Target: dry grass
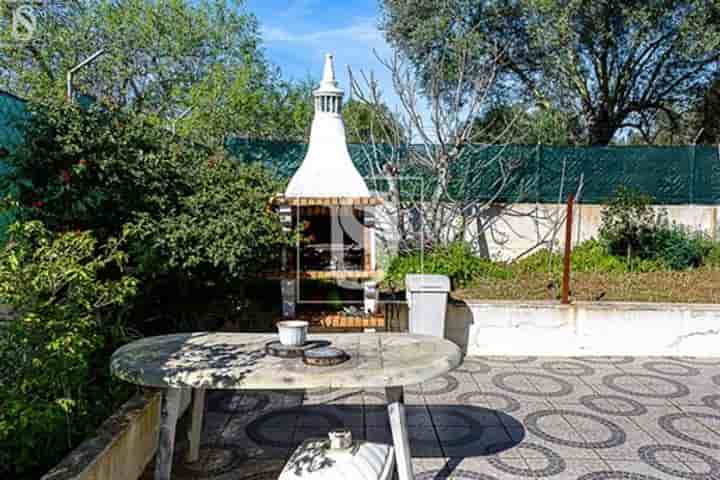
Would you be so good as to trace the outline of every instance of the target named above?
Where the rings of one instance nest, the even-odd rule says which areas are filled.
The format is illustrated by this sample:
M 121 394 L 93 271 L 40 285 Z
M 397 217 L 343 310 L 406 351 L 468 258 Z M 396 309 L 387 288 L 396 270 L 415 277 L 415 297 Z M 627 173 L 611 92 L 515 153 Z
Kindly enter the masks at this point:
M 627 301 L 683 303 L 720 303 L 720 268 L 701 268 L 696 270 L 682 271 L 618 274 L 574 273 L 571 278 L 571 296 L 573 300 L 592 301 Z M 536 300 L 558 300 L 560 296 L 560 286 L 558 281 L 549 275 L 540 273 L 523 273 L 510 280 L 482 280 L 473 288 L 454 291 L 452 296 L 459 299 Z

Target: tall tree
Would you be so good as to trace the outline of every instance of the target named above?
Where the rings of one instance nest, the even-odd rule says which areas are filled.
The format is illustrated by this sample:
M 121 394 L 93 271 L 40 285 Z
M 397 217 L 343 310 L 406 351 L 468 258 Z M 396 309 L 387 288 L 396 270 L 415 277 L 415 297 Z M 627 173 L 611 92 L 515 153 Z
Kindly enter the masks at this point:
M 396 117 L 385 104 L 376 105 L 354 100 L 350 100 L 344 105 L 342 114 L 346 129 L 348 143 L 370 143 L 377 139 L 382 139 L 386 138 L 388 132 L 402 131 L 399 121 Z
M 577 120 L 566 115 L 558 110 L 539 107 L 535 106 L 529 107 L 523 104 L 512 104 L 500 103 L 490 107 L 482 115 L 475 119 L 474 128 L 476 132 L 475 140 L 479 143 L 508 143 L 534 145 L 540 144 L 549 145 L 565 145 L 577 143 Z
M 21 43 L 12 38 L 11 28 L 0 29 L 0 88 L 30 100 L 45 100 L 63 98 L 66 88 L 66 72 L 100 48 L 105 52 L 96 61 L 76 73 L 73 80 L 76 91 L 114 104 L 124 109 L 151 115 L 169 127 L 211 145 L 221 144 L 227 135 L 262 137 L 287 134 L 292 138 L 298 138 L 297 127 L 287 125 L 305 103 L 297 100 L 296 88 L 282 81 L 278 71 L 269 65 L 259 47 L 260 40 L 256 18 L 246 11 L 241 0 L 74 0 L 67 2 L 50 2 L 36 10 L 37 28 L 31 41 Z
M 609 143 L 617 132 L 624 128 L 644 129 L 651 125 L 658 112 L 682 111 L 692 97 L 687 93 L 708 82 L 713 71 L 720 67 L 720 2 L 716 0 L 515 0 L 493 1 L 451 0 L 384 0 L 383 27 L 390 42 L 408 55 L 425 75 L 447 51 L 460 51 L 471 45 L 470 54 L 481 58 L 488 51 L 502 50 L 498 87 L 514 92 L 519 97 L 531 95 L 579 118 L 584 131 L 584 142 L 595 145 Z M 449 86 L 472 79 L 459 77 L 451 63 L 445 69 Z
M 700 120 L 698 125 L 699 133 L 698 143 L 707 144 L 720 144 L 720 76 L 713 81 L 713 82 L 703 97 L 700 104 L 699 113 Z

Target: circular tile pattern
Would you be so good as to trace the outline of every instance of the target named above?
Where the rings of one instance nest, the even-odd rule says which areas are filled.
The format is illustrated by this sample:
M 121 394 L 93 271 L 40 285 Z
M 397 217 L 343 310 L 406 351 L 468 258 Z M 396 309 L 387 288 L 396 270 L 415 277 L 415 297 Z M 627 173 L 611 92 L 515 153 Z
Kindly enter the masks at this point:
M 468 444 L 482 439 L 482 435 L 486 431 L 485 427 L 472 417 L 459 411 L 453 410 L 448 410 L 447 415 L 455 417 L 461 420 L 457 425 L 464 425 L 465 432 L 457 436 L 443 439 L 442 444 L 449 446 L 464 446 Z M 423 438 L 411 439 L 411 443 L 414 442 L 430 445 L 436 445 L 436 439 L 434 436 L 426 439 Z M 506 449 L 502 447 L 499 451 Z
M 614 423 L 601 417 L 586 413 L 568 410 L 541 410 L 528 414 L 525 418 L 524 424 L 527 429 L 542 439 L 557 444 L 571 447 L 587 449 L 599 449 L 610 448 L 624 444 L 626 440 L 626 434 L 624 430 Z M 565 439 L 543 431 L 539 424 L 541 419 L 551 416 L 577 417 L 593 421 L 599 425 L 593 430 L 596 431 L 603 427 L 609 432 L 608 439 L 597 441 L 578 441 Z
M 457 402 L 460 404 L 485 404 L 485 396 L 487 395 L 482 392 L 477 391 L 473 392 L 466 392 L 461 394 L 456 397 Z
M 505 406 L 501 406 L 493 405 L 492 408 L 506 413 L 510 413 L 515 411 L 520 410 L 521 406 L 520 402 L 510 396 L 499 393 L 491 392 L 466 392 L 461 394 L 457 397 L 457 401 L 462 404 L 468 403 L 471 404 L 478 401 L 484 403 L 487 397 L 500 399 L 505 402 Z
M 519 371 L 517 372 L 508 372 L 495 375 L 492 379 L 492 383 L 497 387 L 501 389 L 515 394 L 539 397 L 560 397 L 572 393 L 573 389 L 572 385 L 566 381 L 560 378 L 545 374 L 532 372 Z M 556 388 L 548 391 L 534 391 L 529 384 L 527 389 L 521 389 L 513 386 L 508 383 L 508 378 L 517 377 L 524 379 L 528 379 L 531 383 L 533 378 L 552 381 L 556 384 Z
M 555 475 L 566 470 L 566 463 L 562 457 L 550 449 L 541 445 L 532 443 L 515 446 L 516 449 L 521 449 L 532 450 L 541 454 L 547 462 L 547 466 L 540 468 L 522 468 L 508 464 L 499 457 L 496 456 L 487 458 L 488 463 L 497 469 L 505 473 L 519 476 L 534 477 L 542 477 Z
M 669 475 L 696 480 L 705 480 L 713 478 L 717 478 L 720 473 L 720 462 L 702 452 L 676 445 L 650 445 L 638 448 L 638 454 L 642 461 L 660 471 Z M 665 452 L 674 453 L 678 453 L 699 459 L 697 463 L 703 462 L 708 468 L 708 471 L 700 473 L 690 472 L 675 468 L 676 463 L 670 464 L 660 461 L 657 454 Z
M 433 389 L 428 389 L 424 387 L 421 389 L 410 389 L 406 388 L 405 392 L 412 395 L 428 395 L 426 396 L 443 395 L 452 392 L 458 389 L 459 383 L 457 379 L 452 374 L 445 374 L 431 381 L 435 382 L 442 379 L 446 384 Z
M 207 407 L 209 411 L 219 412 L 231 414 L 240 413 L 247 413 L 262 410 L 270 404 L 270 400 L 269 396 L 263 393 L 241 394 L 223 391 L 213 395 L 209 395 L 207 399 Z M 249 401 L 245 401 L 247 398 Z
M 260 445 L 281 448 L 291 448 L 295 446 L 291 434 L 288 438 L 278 439 L 269 438 L 265 434 L 265 424 L 270 420 L 277 422 L 278 418 L 285 417 L 289 419 L 288 424 L 294 424 L 296 417 L 300 415 L 317 418 L 318 424 L 326 426 L 328 431 L 344 427 L 341 419 L 329 412 L 318 410 L 310 410 L 298 408 L 291 408 L 270 412 L 261 416 L 249 423 L 246 427 L 246 432 L 249 438 L 254 442 Z
M 646 369 L 654 373 L 662 375 L 678 376 L 681 377 L 695 376 L 700 374 L 700 370 L 694 367 L 673 362 L 659 361 L 644 362 L 642 366 Z
M 638 473 L 615 470 L 607 470 L 605 471 L 600 471 L 588 473 L 581 476 L 576 480 L 661 480 L 656 477 Z
M 240 452 L 244 451 L 243 446 L 233 445 L 225 445 L 201 444 L 200 457 L 196 462 L 188 463 L 184 461 L 178 461 L 173 467 L 178 477 L 199 478 L 211 478 L 232 472 L 240 468 L 247 459 L 245 455 Z
M 535 361 L 539 358 L 535 356 L 502 357 L 494 356 L 486 356 L 481 358 L 486 362 L 490 363 L 509 364 L 527 364 Z
M 621 393 L 633 396 L 649 398 L 662 398 L 667 399 L 684 397 L 690 393 L 688 387 L 677 381 L 655 375 L 643 374 L 616 373 L 607 375 L 602 378 L 603 384 L 607 387 Z M 643 391 L 632 390 L 624 386 L 617 385 L 617 381 L 624 378 L 636 379 L 643 379 L 666 383 L 672 387 L 673 391 L 669 393 L 650 393 Z
M 691 357 L 667 357 L 678 362 L 692 365 L 703 366 L 720 366 L 720 360 L 716 359 Z
M 553 361 L 549 362 L 544 362 L 541 367 L 550 373 L 559 375 L 572 376 L 587 376 L 595 374 L 595 369 L 589 366 L 578 362 L 566 361 Z
M 483 473 L 460 469 L 452 470 L 445 469 L 441 470 L 436 470 L 428 471 L 415 475 L 415 480 L 498 480 L 497 478 Z
M 621 365 L 626 364 L 633 363 L 635 359 L 631 356 L 580 356 L 576 357 L 571 357 L 577 360 L 593 364 L 608 365 Z
M 707 395 L 703 397 L 701 399 L 704 405 L 711 408 L 718 410 L 720 410 L 720 394 L 714 394 L 712 395 Z
M 479 360 L 473 359 L 466 359 L 455 371 L 460 373 L 477 374 L 486 374 L 491 371 L 491 367 L 484 362 Z
M 597 413 L 622 416 L 638 416 L 647 413 L 647 408 L 642 404 L 634 399 L 612 395 L 602 395 L 597 394 L 593 395 L 588 395 L 580 397 L 579 401 L 583 406 Z M 613 404 L 624 404 L 628 408 L 616 408 L 612 409 L 596 404 L 601 401 L 607 401 Z
M 705 413 L 693 412 L 685 412 L 681 413 L 675 413 L 662 416 L 658 419 L 658 423 L 661 428 L 669 434 L 687 442 L 699 446 L 712 449 L 720 449 L 720 443 L 710 442 L 698 437 L 701 435 L 693 436 L 689 435 L 679 430 L 675 425 L 678 420 L 691 419 L 710 419 L 720 421 L 720 416 Z

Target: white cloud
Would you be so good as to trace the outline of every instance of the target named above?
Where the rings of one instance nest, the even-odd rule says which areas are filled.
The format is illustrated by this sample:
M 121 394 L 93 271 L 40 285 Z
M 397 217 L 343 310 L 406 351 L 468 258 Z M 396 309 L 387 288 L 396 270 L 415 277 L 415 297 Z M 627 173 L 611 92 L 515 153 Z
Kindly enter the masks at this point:
M 279 67 L 285 72 L 297 77 L 310 74 L 311 78 L 319 77 L 322 67 L 324 54 L 332 52 L 336 61 L 336 70 L 342 87 L 349 91 L 347 66 L 351 66 L 356 75 L 361 71 L 368 74 L 372 72 L 384 94 L 385 99 L 393 109 L 398 101 L 392 89 L 392 82 L 386 68 L 378 61 L 376 54 L 382 58 L 389 58 L 391 50 L 378 27 L 376 17 L 355 17 L 336 27 L 324 30 L 308 31 L 311 26 L 304 22 L 294 22 L 292 30 L 283 25 L 266 20 L 261 25 L 261 35 L 271 57 L 275 56 L 280 60 Z M 293 64 L 288 72 L 289 65 L 283 65 L 281 58 Z
M 377 27 L 375 18 L 367 17 L 361 17 L 353 20 L 349 25 L 336 28 L 305 33 L 294 33 L 283 27 L 264 24 L 261 27 L 261 33 L 265 43 L 269 44 L 281 42 L 292 43 L 299 47 L 314 48 L 323 47 L 331 49 L 352 47 L 353 50 L 364 48 L 370 51 L 374 49 L 380 51 L 388 51 L 388 47 L 381 33 Z

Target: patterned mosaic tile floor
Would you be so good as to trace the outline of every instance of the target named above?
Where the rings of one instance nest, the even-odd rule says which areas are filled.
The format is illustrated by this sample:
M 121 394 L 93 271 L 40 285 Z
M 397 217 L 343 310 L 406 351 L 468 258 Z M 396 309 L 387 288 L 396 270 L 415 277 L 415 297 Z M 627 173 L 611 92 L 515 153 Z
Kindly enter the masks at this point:
M 628 480 L 683 479 L 720 479 L 720 359 L 603 357 L 567 358 L 473 357 L 449 375 L 406 390 L 413 459 L 417 480 L 492 480 L 530 478 Z M 202 479 L 225 480 L 274 480 L 292 449 L 305 438 L 324 436 L 329 429 L 344 426 L 352 429 L 354 437 L 390 443 L 383 391 L 320 391 L 264 392 L 244 393 L 215 391 L 208 394 L 201 460 L 191 465 L 181 461 L 186 442 L 180 437 L 173 476 L 179 480 Z

